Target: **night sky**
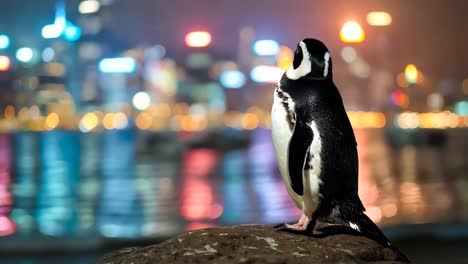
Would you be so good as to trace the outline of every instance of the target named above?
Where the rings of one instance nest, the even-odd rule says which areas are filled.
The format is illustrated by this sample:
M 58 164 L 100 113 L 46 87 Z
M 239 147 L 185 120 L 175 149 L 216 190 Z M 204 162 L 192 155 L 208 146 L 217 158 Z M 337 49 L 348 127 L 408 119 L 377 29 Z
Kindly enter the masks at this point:
M 237 49 L 239 30 L 241 26 L 250 25 L 256 29 L 258 38 L 273 38 L 293 48 L 300 39 L 307 37 L 321 38 L 332 49 L 332 57 L 338 57 L 337 50 L 341 46 L 338 33 L 342 23 L 348 19 L 354 19 L 360 22 L 367 34 L 365 43 L 359 45 L 357 49 L 366 50 L 376 47 L 378 38 L 385 38 L 389 41 L 385 52 L 393 71 L 403 69 L 407 63 L 414 63 L 434 79 L 453 79 L 460 81 L 468 77 L 468 36 L 467 32 L 468 20 L 468 1 L 464 0 L 441 1 L 437 0 L 362 0 L 358 1 L 342 0 L 319 1 L 311 0 L 177 0 L 166 1 L 144 0 L 116 0 L 112 9 L 113 19 L 112 28 L 114 35 L 131 45 L 139 43 L 162 44 L 168 48 L 169 56 L 176 56 L 182 47 L 184 34 L 190 30 L 203 29 L 212 32 L 214 37 L 213 50 L 234 56 Z M 39 40 L 41 27 L 52 22 L 55 0 L 1 0 L 0 9 L 0 31 L 11 35 L 24 45 L 34 45 Z M 393 24 L 387 28 L 371 28 L 365 24 L 365 15 L 370 11 L 383 11 L 389 12 L 393 18 Z M 78 0 L 67 1 L 69 18 L 76 22 Z

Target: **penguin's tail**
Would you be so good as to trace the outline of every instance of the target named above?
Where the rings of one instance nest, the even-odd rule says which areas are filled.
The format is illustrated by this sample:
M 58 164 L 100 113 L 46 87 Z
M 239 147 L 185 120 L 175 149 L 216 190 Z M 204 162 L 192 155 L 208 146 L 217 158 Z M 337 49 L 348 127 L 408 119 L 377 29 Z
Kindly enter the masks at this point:
M 352 217 L 347 224 L 353 229 L 365 236 L 376 241 L 380 244 L 385 247 L 391 247 L 391 244 L 387 238 L 374 222 L 364 213 L 359 213 Z
M 363 211 L 352 216 L 348 223 L 351 228 L 357 231 L 364 236 L 374 240 L 380 244 L 385 247 L 390 248 L 396 252 L 403 261 L 410 262 L 408 258 L 404 254 L 391 244 L 387 238 L 379 228 Z

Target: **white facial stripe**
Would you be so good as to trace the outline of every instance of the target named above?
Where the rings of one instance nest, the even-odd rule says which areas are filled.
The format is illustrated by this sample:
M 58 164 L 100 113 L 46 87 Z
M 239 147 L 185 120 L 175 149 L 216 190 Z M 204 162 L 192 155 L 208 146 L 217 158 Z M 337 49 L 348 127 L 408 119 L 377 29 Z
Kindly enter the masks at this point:
M 297 69 L 294 69 L 293 65 L 287 70 L 286 75 L 289 79 L 297 80 L 298 79 L 306 75 L 311 72 L 311 63 L 308 50 L 304 42 L 301 41 L 299 44 L 302 50 L 303 56 L 301 63 Z
M 327 77 L 328 73 L 329 63 L 330 56 L 329 52 L 326 52 L 324 56 L 325 65 L 324 68 L 324 77 Z

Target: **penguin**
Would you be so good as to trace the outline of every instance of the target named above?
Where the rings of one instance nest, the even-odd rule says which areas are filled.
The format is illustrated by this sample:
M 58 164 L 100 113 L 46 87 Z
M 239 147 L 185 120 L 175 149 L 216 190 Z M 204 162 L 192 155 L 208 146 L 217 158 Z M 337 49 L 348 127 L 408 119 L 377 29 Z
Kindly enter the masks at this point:
M 297 224 L 282 224 L 280 230 L 313 234 L 317 221 L 331 224 L 332 230 L 349 230 L 374 240 L 386 247 L 392 247 L 389 241 L 372 220 L 364 213 L 365 209 L 358 195 L 358 156 L 356 139 L 340 94 L 333 81 L 332 62 L 329 50 L 322 42 L 316 39 L 304 39 L 298 43 L 291 66 L 283 75 L 275 89 L 271 117 L 272 138 L 278 165 L 288 193 L 298 208 L 302 210 L 302 214 Z

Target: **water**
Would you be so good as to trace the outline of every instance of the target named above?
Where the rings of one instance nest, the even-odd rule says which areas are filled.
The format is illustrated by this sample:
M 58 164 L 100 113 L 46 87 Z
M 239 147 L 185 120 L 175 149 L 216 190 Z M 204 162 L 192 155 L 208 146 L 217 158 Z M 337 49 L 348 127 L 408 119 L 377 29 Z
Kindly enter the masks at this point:
M 0 249 L 17 251 L 41 248 L 46 240 L 49 248 L 61 249 L 68 246 L 77 249 L 97 248 L 110 239 L 148 239 L 168 237 L 183 231 L 206 227 L 247 223 L 261 223 L 272 224 L 296 220 L 299 213 L 287 194 L 277 168 L 271 142 L 270 131 L 265 129 L 250 131 L 226 130 L 212 131 L 207 134 L 165 133 L 150 133 L 129 129 L 89 133 L 56 130 L 42 133 L 24 132 L 0 135 Z M 401 224 L 463 222 L 468 221 L 468 165 L 466 161 L 468 146 L 466 129 L 438 130 L 440 140 L 418 141 L 414 144 L 395 144 L 393 134 L 379 129 L 357 130 L 356 134 L 360 159 L 359 194 L 365 205 L 369 216 L 381 226 L 393 226 Z M 396 138 L 405 138 L 404 131 L 399 131 Z

